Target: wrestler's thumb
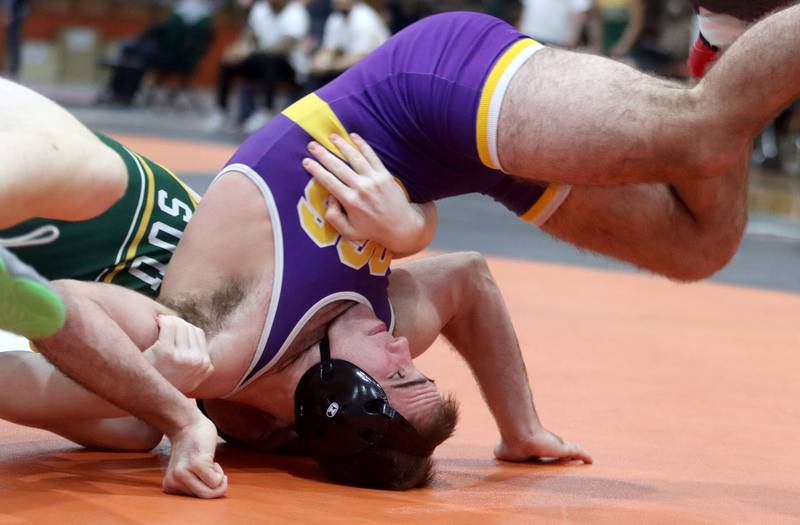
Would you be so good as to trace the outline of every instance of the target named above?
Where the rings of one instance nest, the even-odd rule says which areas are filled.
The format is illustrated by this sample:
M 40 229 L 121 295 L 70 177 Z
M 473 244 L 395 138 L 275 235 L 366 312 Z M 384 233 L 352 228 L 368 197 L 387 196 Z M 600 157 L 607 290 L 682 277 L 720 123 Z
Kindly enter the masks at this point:
M 346 239 L 352 239 L 354 234 L 356 233 L 347 216 L 336 199 L 329 199 L 327 209 L 325 213 L 325 220 L 341 235 Z

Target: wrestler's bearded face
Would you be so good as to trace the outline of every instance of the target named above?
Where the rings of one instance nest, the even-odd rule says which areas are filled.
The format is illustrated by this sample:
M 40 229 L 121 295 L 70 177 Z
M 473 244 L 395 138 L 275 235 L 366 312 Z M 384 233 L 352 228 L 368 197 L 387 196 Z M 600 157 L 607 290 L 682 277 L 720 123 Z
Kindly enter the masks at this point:
M 396 337 L 388 331 L 386 325 L 377 318 L 369 307 L 359 304 L 349 309 L 332 323 L 328 333 L 329 337 L 332 357 L 350 361 L 364 370 L 380 383 L 385 390 L 391 404 L 413 424 L 422 419 L 442 402 L 442 398 L 434 383 L 415 367 L 410 353 L 409 342 L 405 337 Z

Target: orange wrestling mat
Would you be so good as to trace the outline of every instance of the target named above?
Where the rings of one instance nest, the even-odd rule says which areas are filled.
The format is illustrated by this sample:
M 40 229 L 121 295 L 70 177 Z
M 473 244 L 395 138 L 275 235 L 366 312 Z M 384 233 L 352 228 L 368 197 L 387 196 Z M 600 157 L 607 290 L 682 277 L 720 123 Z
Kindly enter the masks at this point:
M 129 134 L 111 133 L 112 137 L 131 149 L 168 168 L 179 175 L 192 174 L 215 174 L 221 170 L 236 150 L 237 146 L 210 142 L 205 142 L 175 138 L 155 137 L 136 134 Z
M 420 368 L 461 400 L 462 420 L 453 439 L 437 450 L 438 475 L 431 487 L 400 493 L 339 487 L 320 480 L 314 466 L 305 459 L 272 457 L 220 447 L 218 456 L 231 481 L 226 499 L 206 501 L 163 495 L 159 490 L 166 445 L 155 454 L 120 454 L 84 451 L 47 433 L 0 422 L 0 524 L 193 524 L 400 524 L 649 523 L 749 523 L 766 524 L 800 522 L 800 455 L 796 450 L 800 435 L 800 332 L 797 320 L 800 296 L 710 284 L 680 286 L 658 278 L 491 258 L 490 264 L 505 294 L 520 337 L 540 414 L 547 427 L 584 445 L 594 457 L 595 465 L 503 464 L 490 455 L 498 434 L 467 368 L 441 343 L 422 358 Z

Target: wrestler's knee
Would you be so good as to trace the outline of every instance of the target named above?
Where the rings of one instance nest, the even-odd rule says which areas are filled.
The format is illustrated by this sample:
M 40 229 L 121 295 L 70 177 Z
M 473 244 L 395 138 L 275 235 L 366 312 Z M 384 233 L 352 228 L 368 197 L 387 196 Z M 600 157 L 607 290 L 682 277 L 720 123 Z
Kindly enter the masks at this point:
M 123 197 L 127 189 L 128 182 L 127 169 L 121 158 L 112 150 L 98 141 L 89 150 L 89 154 L 85 169 L 86 180 L 85 185 L 87 199 L 85 204 L 86 208 L 84 214 L 90 218 L 102 214 Z
M 673 257 L 673 264 L 663 272 L 669 278 L 684 282 L 694 282 L 709 278 L 727 266 L 736 254 L 742 239 L 745 228 L 745 221 L 743 217 L 742 220 L 723 225 L 701 226 L 698 230 L 693 241 L 685 246 L 686 251 L 684 254 L 676 253 L 677 257 Z

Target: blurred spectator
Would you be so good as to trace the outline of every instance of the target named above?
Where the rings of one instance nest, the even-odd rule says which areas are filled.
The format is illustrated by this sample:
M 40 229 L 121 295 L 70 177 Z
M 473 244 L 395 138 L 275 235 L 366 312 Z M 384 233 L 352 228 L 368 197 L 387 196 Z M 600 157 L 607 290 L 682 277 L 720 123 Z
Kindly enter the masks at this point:
M 333 11 L 326 23 L 321 47 L 313 56 L 311 64 L 311 76 L 309 80 L 309 92 L 317 89 L 337 76 L 379 46 L 389 38 L 389 32 L 383 20 L 373 8 L 359 0 L 332 0 Z
M 637 41 L 644 26 L 644 19 L 645 11 L 644 0 L 597 0 L 596 8 L 593 12 L 591 47 L 600 51 L 604 54 L 616 58 L 621 58 L 628 55 Z
M 6 29 L 6 68 L 11 78 L 16 78 L 19 73 L 22 38 L 22 31 L 24 23 L 29 11 L 29 0 L 3 0 L 5 31 Z
M 593 4 L 593 0 L 523 0 L 522 7 L 522 13 L 519 28 L 521 32 L 545 44 L 549 44 L 567 48 L 573 48 L 578 46 L 591 9 Z
M 117 59 L 102 62 L 113 69 L 109 84 L 97 102 L 110 102 L 125 105 L 131 105 L 147 72 L 154 72 L 163 80 L 174 77 L 180 88 L 186 88 L 190 82 L 196 68 L 209 47 L 213 37 L 212 15 L 213 7 L 211 0 L 179 0 L 166 20 L 147 29 L 142 35 L 122 45 Z
M 389 16 L 389 28 L 391 33 L 395 34 L 406 27 L 423 18 L 432 14 L 434 10 L 430 0 L 388 0 L 386 5 Z
M 687 74 L 686 61 L 695 29 L 693 12 L 687 0 L 644 0 L 645 11 L 644 18 L 644 26 L 631 54 L 638 68 L 664 76 L 674 78 L 685 78 Z
M 229 105 L 229 94 L 235 80 L 241 78 L 261 86 L 263 90 L 265 110 L 253 116 L 253 120 L 268 120 L 273 107 L 276 89 L 279 84 L 285 84 L 294 92 L 299 90 L 297 75 L 307 71 L 307 61 L 302 44 L 310 29 L 310 17 L 302 2 L 295 0 L 237 0 L 241 6 L 250 9 L 246 28 L 239 39 L 225 51 L 220 65 L 217 86 L 217 109 L 210 117 L 206 125 L 209 130 L 221 129 L 225 124 Z M 239 115 L 240 124 L 247 115 Z
M 484 11 L 488 14 L 501 19 L 512 25 L 517 26 L 519 25 L 522 12 L 522 4 L 521 0 L 484 0 Z
M 325 23 L 332 12 L 331 0 L 309 0 L 306 6 L 310 16 L 311 21 L 309 34 L 313 41 L 309 47 L 314 51 L 319 48 L 323 37 Z

